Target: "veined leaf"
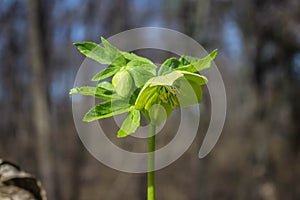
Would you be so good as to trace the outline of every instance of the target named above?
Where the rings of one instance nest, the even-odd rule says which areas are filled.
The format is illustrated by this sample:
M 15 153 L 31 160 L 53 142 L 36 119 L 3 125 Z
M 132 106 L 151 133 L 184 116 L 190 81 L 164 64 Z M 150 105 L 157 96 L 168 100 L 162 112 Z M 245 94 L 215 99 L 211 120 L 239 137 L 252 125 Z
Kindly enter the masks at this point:
M 136 87 L 139 88 L 143 86 L 150 78 L 154 77 L 153 73 L 150 72 L 141 67 L 136 67 L 132 69 L 128 69 L 128 71 L 132 77 L 134 81 Z
M 136 130 L 140 125 L 140 111 L 136 110 L 137 109 L 134 109 L 130 110 L 121 127 L 119 131 L 118 132 L 117 136 L 120 138 L 125 137 L 135 132 Z
M 182 65 L 183 66 L 178 67 L 177 70 L 187 71 L 192 72 L 200 71 L 210 67 L 211 63 L 215 58 L 217 54 L 217 49 L 213 51 L 209 54 L 209 55 L 203 58 L 199 58 L 188 56 L 182 56 L 179 60 L 181 61 Z
M 137 61 L 145 63 L 154 65 L 152 61 L 144 57 L 139 56 L 133 53 L 126 52 L 122 52 L 122 54 L 127 60 L 132 61 Z
M 80 94 L 88 96 L 92 96 L 98 98 L 107 99 L 105 100 L 111 99 L 112 91 L 110 91 L 104 88 L 98 87 L 86 86 L 82 86 L 84 87 L 78 87 L 71 89 L 70 94 Z
M 108 118 L 109 117 L 127 112 L 130 110 L 130 106 L 126 101 L 118 100 L 114 100 L 112 101 L 108 101 L 102 102 L 98 104 L 88 111 L 85 115 L 83 119 L 83 121 L 88 122 L 104 118 Z
M 159 77 L 160 75 L 164 75 L 168 73 L 181 66 L 181 63 L 177 58 L 173 57 L 171 58 L 170 58 L 164 61 L 164 63 L 162 63 L 160 68 L 158 72 Z
M 92 81 L 99 81 L 110 77 L 114 75 L 119 71 L 121 67 L 117 66 L 111 66 L 99 72 L 93 76 Z
M 105 81 L 100 82 L 97 86 L 97 87 L 105 89 L 109 91 L 112 91 L 113 93 L 114 89 L 114 88 L 111 82 Z
M 156 70 L 157 66 L 153 64 L 146 63 L 138 60 L 133 60 L 129 62 L 128 61 L 126 68 L 127 69 L 131 69 L 142 68 L 147 71 L 148 71 L 154 75 L 155 77 L 156 73 Z
M 181 56 L 180 59 L 178 59 L 174 57 L 168 59 L 162 64 L 158 73 L 158 75 L 165 75 L 175 70 L 179 70 L 183 71 L 194 72 L 200 71 L 204 69 L 209 68 L 211 64 L 211 61 L 215 59 L 217 52 L 217 48 L 216 50 L 212 51 L 209 55 L 203 58 L 199 58 L 188 56 Z
M 126 68 L 132 77 L 135 83 L 135 85 L 138 89 L 139 88 L 145 84 L 148 80 L 156 75 L 156 67 L 154 64 L 150 64 L 137 60 L 133 60 L 129 62 L 128 61 Z
M 126 64 L 126 61 L 122 54 L 123 53 L 116 48 L 110 45 L 109 44 L 106 40 L 102 39 L 102 41 L 104 45 L 104 47 L 92 42 L 78 42 L 73 44 L 78 48 L 78 49 L 81 53 L 94 60 L 102 64 L 106 64 L 116 66 L 122 66 Z

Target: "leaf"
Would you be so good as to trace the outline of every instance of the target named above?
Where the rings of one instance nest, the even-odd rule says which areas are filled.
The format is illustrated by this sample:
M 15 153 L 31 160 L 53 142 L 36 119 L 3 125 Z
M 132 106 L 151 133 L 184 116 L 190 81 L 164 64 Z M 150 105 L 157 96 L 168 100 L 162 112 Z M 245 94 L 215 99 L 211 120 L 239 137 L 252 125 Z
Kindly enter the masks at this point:
M 183 66 L 178 67 L 176 70 L 179 70 L 193 72 L 200 71 L 210 67 L 211 63 L 215 58 L 218 50 L 217 49 L 213 51 L 209 54 L 209 55 L 203 58 L 199 58 L 188 56 L 183 56 L 179 59 L 181 62 Z
M 183 66 L 177 68 L 176 70 L 184 71 L 191 72 L 197 72 L 198 71 L 195 67 L 194 65 L 190 64 Z
M 117 137 L 120 138 L 125 137 L 135 132 L 136 130 L 140 125 L 140 112 L 138 111 L 139 110 L 133 109 L 129 111 L 129 113 L 125 119 L 118 133 Z
M 104 81 L 102 82 L 100 82 L 97 86 L 97 87 L 105 89 L 109 91 L 112 91 L 113 93 L 114 89 L 114 88 L 112 84 L 110 83 L 112 82 Z
M 154 77 L 154 75 L 150 72 L 146 70 L 141 67 L 142 68 L 136 67 L 132 69 L 128 69 L 128 71 L 132 77 L 134 81 L 136 87 L 139 88 L 143 86 L 150 78 Z
M 71 89 L 70 94 L 79 94 L 88 96 L 92 96 L 98 98 L 107 99 L 105 100 L 111 99 L 112 91 L 110 91 L 104 88 L 98 87 L 86 86 L 82 86 L 84 87 L 78 87 Z
M 132 61 L 137 61 L 145 63 L 154 65 L 152 61 L 144 57 L 139 56 L 133 53 L 126 52 L 122 52 L 122 54 L 127 60 Z
M 164 75 L 172 71 L 177 68 L 181 65 L 181 63 L 177 58 L 171 57 L 173 58 L 170 58 L 164 61 L 164 62 L 161 66 L 159 72 L 158 70 L 158 75 Z
M 137 88 L 139 88 L 143 86 L 148 80 L 156 75 L 156 66 L 153 64 L 149 64 L 141 61 L 135 60 L 133 60 L 128 63 L 127 64 L 126 68 L 132 77 L 134 81 Z
M 104 45 L 104 47 L 92 42 L 80 42 L 74 43 L 74 44 L 78 49 L 81 53 L 94 60 L 102 64 L 105 64 L 117 66 L 122 66 L 126 64 L 126 61 L 122 54 L 123 53 L 116 48 L 112 46 L 103 38 L 102 37 L 102 41 Z
M 117 94 L 122 97 L 127 97 L 130 93 L 132 89 L 133 83 L 132 77 L 130 75 L 128 71 L 124 70 L 117 72 L 114 76 L 112 80 L 112 85 L 113 85 L 115 89 Z
M 120 66 L 122 66 L 126 64 L 126 60 L 124 56 L 123 57 L 123 52 L 118 49 L 112 45 L 106 40 L 102 37 L 101 36 L 101 40 L 104 47 L 105 51 L 108 55 L 112 57 L 112 61 L 111 65 Z
M 135 92 L 132 92 L 132 93 L 129 98 L 129 100 L 127 97 L 127 99 L 129 102 L 129 104 L 134 105 L 135 105 L 136 100 L 140 92 L 141 88 L 138 88 L 133 91 Z
M 122 67 L 113 66 L 111 66 L 99 72 L 93 76 L 92 81 L 99 81 L 110 77 L 117 73 L 120 69 Z
M 88 111 L 85 115 L 83 119 L 83 121 L 88 122 L 104 118 L 108 118 L 109 117 L 127 112 L 130 110 L 130 106 L 128 103 L 128 102 L 120 100 L 115 100 L 111 101 L 108 101 L 102 102 L 98 104 Z
M 129 62 L 128 61 L 126 68 L 127 69 L 131 69 L 142 68 L 147 71 L 148 71 L 154 75 L 156 75 L 156 70 L 157 66 L 153 64 L 146 63 L 138 60 L 133 60 Z

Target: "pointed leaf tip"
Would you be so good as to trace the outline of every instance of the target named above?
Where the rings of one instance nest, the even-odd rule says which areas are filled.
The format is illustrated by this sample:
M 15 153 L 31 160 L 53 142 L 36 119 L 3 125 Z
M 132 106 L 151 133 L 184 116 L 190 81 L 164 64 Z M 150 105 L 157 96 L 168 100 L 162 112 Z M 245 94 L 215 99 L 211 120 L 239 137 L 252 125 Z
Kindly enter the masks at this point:
M 216 58 L 218 51 L 218 49 L 214 49 L 216 50 L 213 50 L 210 54 L 211 59 L 214 60 Z
M 117 138 L 123 138 L 129 135 L 127 134 L 123 131 L 120 129 L 117 134 Z

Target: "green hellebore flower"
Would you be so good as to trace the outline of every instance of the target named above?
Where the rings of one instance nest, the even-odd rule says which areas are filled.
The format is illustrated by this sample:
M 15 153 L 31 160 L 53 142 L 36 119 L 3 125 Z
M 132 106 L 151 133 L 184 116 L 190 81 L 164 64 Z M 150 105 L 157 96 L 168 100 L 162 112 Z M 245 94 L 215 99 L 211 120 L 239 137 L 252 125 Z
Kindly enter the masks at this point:
M 135 103 L 135 109 L 140 110 L 149 121 L 154 124 L 158 126 L 162 124 L 171 114 L 175 107 L 184 107 L 200 103 L 202 99 L 202 90 L 200 86 L 208 82 L 206 77 L 202 76 L 198 74 L 185 71 L 176 70 L 169 73 L 165 75 L 154 77 L 148 80 L 140 92 Z
M 116 115 L 128 113 L 118 133 L 118 137 L 125 137 L 135 132 L 140 125 L 140 115 L 141 113 L 147 118 L 149 122 L 155 125 L 161 125 L 171 114 L 176 107 L 185 107 L 191 105 L 200 103 L 202 99 L 202 92 L 201 85 L 206 84 L 208 80 L 203 76 L 194 73 L 210 67 L 211 63 L 215 58 L 217 54 L 217 49 L 213 51 L 205 57 L 201 58 L 183 55 L 179 58 L 172 57 L 164 61 L 159 68 L 157 77 L 156 72 L 157 66 L 150 60 L 132 53 L 122 51 L 116 48 L 103 38 L 101 38 L 102 46 L 92 42 L 80 42 L 74 43 L 80 52 L 96 62 L 109 65 L 106 69 L 100 71 L 92 77 L 92 81 L 98 82 L 98 86 L 82 86 L 71 89 L 70 94 L 78 94 L 96 97 L 104 100 L 99 103 L 89 110 L 84 116 L 83 121 L 88 122 L 110 117 Z M 111 80 L 105 80 L 111 77 Z

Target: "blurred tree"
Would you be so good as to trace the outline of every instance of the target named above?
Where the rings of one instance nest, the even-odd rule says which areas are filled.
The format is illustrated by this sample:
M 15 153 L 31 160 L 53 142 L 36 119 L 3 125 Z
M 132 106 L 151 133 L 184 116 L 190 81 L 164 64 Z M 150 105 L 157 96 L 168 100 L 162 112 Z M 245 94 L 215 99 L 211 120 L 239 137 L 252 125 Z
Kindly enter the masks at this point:
M 39 169 L 41 176 L 42 180 L 45 184 L 49 199 L 56 199 L 54 187 L 53 160 L 51 152 L 52 144 L 50 134 L 51 132 L 49 124 L 50 120 L 49 118 L 50 114 L 47 99 L 47 88 L 45 84 L 45 77 L 47 77 L 45 73 L 45 62 L 44 60 L 45 56 L 43 53 L 46 48 L 43 37 L 41 26 L 43 24 L 41 14 L 41 2 L 38 0 L 28 0 L 28 19 L 29 27 L 28 31 L 30 56 L 30 64 L 32 68 L 33 79 L 31 83 L 32 88 L 33 118 L 34 127 L 37 135 L 37 158 Z

